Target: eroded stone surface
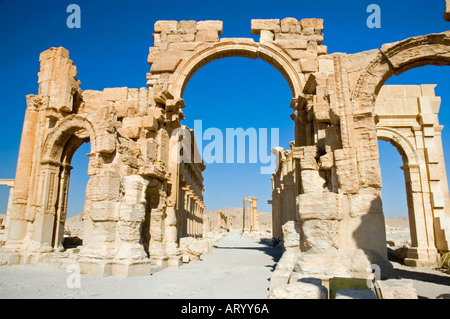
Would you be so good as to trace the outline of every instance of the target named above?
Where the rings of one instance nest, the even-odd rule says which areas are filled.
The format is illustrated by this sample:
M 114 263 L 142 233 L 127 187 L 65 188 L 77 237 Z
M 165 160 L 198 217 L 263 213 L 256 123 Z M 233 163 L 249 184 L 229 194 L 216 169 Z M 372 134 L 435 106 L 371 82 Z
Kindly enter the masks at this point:
M 287 254 L 282 278 L 290 280 L 311 276 L 324 279 L 334 276 L 363 277 L 372 273 L 371 264 L 380 265 L 383 274 L 389 273 L 381 194 L 381 180 L 377 139 L 389 140 L 402 152 L 414 238 L 405 263 L 434 264 L 439 254 L 449 250 L 449 199 L 438 116 L 440 103 L 432 85 L 392 87 L 381 88 L 386 79 L 414 67 L 430 64 L 449 64 L 449 32 L 415 37 L 356 54 L 328 53 L 323 43 L 323 19 L 298 19 L 289 17 L 284 19 L 251 20 L 251 32 L 260 36 L 259 43 L 251 38 L 220 38 L 224 24 L 219 21 L 159 21 L 155 23 L 154 46 L 149 49 L 148 61 L 147 88 L 106 88 L 101 91 L 81 90 L 75 66 L 65 48 L 51 48 L 40 55 L 39 94 L 28 96 L 12 202 L 7 218 L 6 242 L 0 254 L 11 263 L 24 263 L 39 260 L 39 256 L 60 250 L 63 238 L 71 158 L 80 145 L 89 141 L 91 145 L 84 217 L 85 227 L 79 259 L 83 271 L 94 274 L 126 276 L 149 273 L 152 267 L 178 266 L 182 258 L 180 238 L 190 237 L 199 241 L 186 246 L 191 257 L 202 251 L 208 229 L 203 217 L 203 163 L 195 146 L 184 147 L 183 140 L 194 140 L 193 131 L 179 123 L 184 117 L 183 91 L 189 79 L 202 66 L 215 59 L 231 56 L 262 58 L 282 73 L 291 88 L 295 138 L 289 150 L 274 149 L 280 164 L 272 177 L 273 236 L 278 239 L 285 237 L 286 253 L 295 252 L 295 264 Z M 251 220 L 243 229 L 258 230 L 257 214 L 249 214 Z M 295 222 L 295 232 L 285 229 L 290 221 Z M 191 161 L 176 161 L 181 153 Z M 286 276 L 286 270 L 292 268 L 292 275 Z

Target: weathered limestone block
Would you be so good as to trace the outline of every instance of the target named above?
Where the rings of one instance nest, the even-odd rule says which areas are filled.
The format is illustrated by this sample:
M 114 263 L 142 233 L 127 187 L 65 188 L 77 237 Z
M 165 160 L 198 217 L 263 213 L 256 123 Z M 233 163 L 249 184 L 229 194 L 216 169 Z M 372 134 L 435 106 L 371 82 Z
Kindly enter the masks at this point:
M 180 249 L 183 255 L 184 262 L 193 261 L 198 260 L 202 255 L 211 251 L 212 247 L 212 242 L 209 238 L 203 239 L 196 239 L 192 237 L 184 237 L 180 239 Z
M 356 153 L 354 149 L 345 148 L 343 149 L 337 149 L 334 151 L 334 155 L 336 167 L 336 172 L 340 188 L 344 194 L 355 193 L 359 190 L 359 181 L 358 168 L 356 158 Z
M 97 254 L 104 255 L 101 251 L 103 246 L 105 248 L 105 243 L 112 243 L 116 241 L 116 235 L 117 221 L 94 221 L 94 227 L 93 231 L 89 235 L 89 242 L 87 247 L 89 248 L 92 246 L 98 247 L 100 248 L 94 252 Z M 109 256 L 110 257 L 112 258 L 114 256 Z
M 105 154 L 109 154 L 113 153 L 116 149 L 116 138 L 115 134 L 111 134 L 106 132 L 102 132 L 104 133 L 97 136 L 97 143 L 98 147 L 97 152 Z
M 289 270 L 291 273 L 294 268 L 298 258 L 300 251 L 299 250 L 291 249 L 287 249 L 283 254 L 279 261 L 278 262 L 276 268 L 276 270 Z M 298 243 L 297 248 L 299 245 Z
M 304 193 L 313 194 L 311 193 L 323 192 L 325 187 L 326 181 L 325 179 L 321 177 L 318 170 L 302 170 L 300 176 L 301 174 L 302 185 Z
M 299 222 L 295 221 L 288 221 L 282 226 L 283 236 L 283 244 L 285 249 L 288 250 L 293 250 L 289 248 L 292 248 L 299 247 L 300 243 L 300 233 L 301 231 Z
M 103 91 L 103 99 L 107 101 L 115 101 L 126 100 L 128 97 L 128 88 L 126 87 L 123 87 L 119 88 L 105 88 Z
M 92 200 L 90 208 L 90 216 L 93 221 L 100 221 L 98 222 L 107 221 L 117 221 L 119 214 L 119 203 L 114 201 L 96 201 Z
M 314 219 L 312 220 L 306 220 L 302 222 L 302 239 L 301 246 L 302 250 L 307 250 L 313 248 L 326 249 L 331 247 L 335 248 L 339 248 L 340 243 L 339 240 L 339 222 L 336 220 L 318 220 Z
M 151 131 L 157 131 L 158 129 L 158 123 L 157 119 L 153 116 L 147 115 L 149 116 L 144 116 L 142 119 L 142 125 L 144 129 Z
M 182 20 L 177 23 L 177 30 L 183 30 L 183 32 L 188 33 L 195 33 L 197 29 L 197 21 L 193 20 Z
M 134 241 L 130 241 L 126 242 L 122 242 L 119 249 L 117 253 L 114 257 L 114 260 L 117 261 L 123 260 L 129 263 L 130 262 L 135 260 L 140 261 L 147 259 L 147 256 L 144 250 L 142 245 L 138 242 Z M 119 228 L 120 230 L 120 225 Z
M 77 74 L 77 70 L 74 64 L 69 58 L 69 53 L 66 49 L 61 47 L 57 48 L 54 47 L 41 53 L 39 60 L 41 66 L 38 74 L 39 92 L 39 96 L 48 96 L 49 100 L 48 107 L 65 112 L 71 112 L 73 108 L 74 94 L 79 91 L 80 81 L 75 78 Z
M 179 43 L 186 42 L 190 42 L 195 40 L 195 30 L 191 29 L 192 30 L 181 30 L 177 33 L 179 34 L 171 34 L 167 35 L 167 42 L 168 44 L 173 43 Z
M 352 194 L 348 196 L 348 200 L 350 209 L 350 216 L 355 217 L 363 215 L 370 213 L 378 213 L 382 212 L 382 203 L 380 195 L 380 191 L 378 189 L 368 188 L 362 188 L 358 194 Z
M 198 30 L 205 29 L 209 29 L 218 31 L 218 35 L 222 35 L 223 29 L 223 21 L 217 20 L 206 20 L 204 21 L 198 21 L 196 25 L 196 27 Z
M 328 56 L 321 58 L 318 59 L 319 68 L 319 72 L 322 73 L 329 73 L 327 74 L 333 73 L 335 72 L 333 59 Z
M 332 170 L 330 169 L 334 168 L 334 161 L 333 154 L 330 149 L 330 151 L 328 152 L 324 155 L 320 157 L 320 161 L 319 163 L 320 169 L 325 170 Z
M 140 117 L 130 118 L 128 117 L 123 119 L 123 123 L 122 130 L 128 138 L 135 139 L 139 138 L 143 122 L 143 119 Z
M 417 290 L 414 288 L 413 281 L 409 279 L 390 279 L 388 280 L 384 280 L 378 281 L 379 286 L 381 291 L 382 299 L 418 299 Z
M 311 19 L 303 19 L 299 21 L 302 31 L 304 31 L 310 28 L 315 31 L 322 31 L 323 29 L 323 19 L 309 18 Z
M 165 251 L 163 245 L 164 233 L 163 235 L 164 227 L 164 220 L 166 216 L 165 212 L 161 209 L 153 209 L 151 213 L 150 228 L 151 239 L 150 240 L 150 250 L 154 256 L 150 256 L 151 258 L 155 256 L 160 257 L 164 255 Z
M 279 269 L 275 269 L 275 270 L 272 275 L 270 280 L 269 291 L 273 290 L 275 288 L 280 286 L 287 285 L 289 282 L 290 276 L 291 278 L 292 269 L 285 269 L 281 268 Z
M 319 65 L 318 64 L 317 58 L 304 58 L 300 59 L 300 68 L 302 71 L 303 72 L 317 72 L 318 70 Z
M 283 39 L 278 39 L 276 38 L 274 42 L 276 44 L 285 50 L 289 50 L 289 51 L 295 58 L 299 57 L 299 58 L 304 56 L 304 52 L 307 48 L 308 43 L 306 38 L 300 37 L 295 37 L 297 38 Z M 304 51 L 302 52 L 297 52 L 299 51 Z
M 295 33 L 300 32 L 300 25 L 298 20 L 294 18 L 285 18 L 283 19 L 282 19 L 280 24 L 281 28 L 281 32 L 286 33 Z
M 152 64 L 151 69 L 152 74 L 158 73 L 169 72 L 173 72 L 182 60 L 182 56 L 180 56 L 180 53 L 176 51 L 166 51 L 164 52 L 160 52 L 157 56 L 156 61 Z
M 313 145 L 314 146 L 295 147 L 292 149 L 293 153 L 293 157 L 300 160 L 300 166 L 301 170 L 318 170 L 318 165 L 316 159 L 318 156 L 317 150 L 317 146 Z
M 260 39 L 259 41 L 260 43 L 271 42 L 274 40 L 274 33 L 272 31 L 266 30 L 261 30 L 260 35 Z
M 348 207 L 346 196 L 330 192 L 322 192 L 324 193 L 300 194 L 297 198 L 297 206 L 300 220 L 316 219 L 323 220 L 341 220 Z
M 158 20 L 160 21 L 156 21 L 154 25 L 154 31 L 158 33 L 160 32 L 167 31 L 173 31 L 177 30 L 178 21 L 168 20 Z
M 201 29 L 199 30 L 198 30 L 195 36 L 195 41 L 202 42 L 218 42 L 219 40 L 218 31 L 213 29 Z
M 261 30 L 266 30 L 274 32 L 279 32 L 281 29 L 280 24 L 280 20 L 278 19 L 252 19 L 251 22 L 251 34 L 255 35 L 259 34 Z
M 290 284 L 280 286 L 276 287 L 270 291 L 269 296 L 270 299 L 328 299 L 328 293 L 327 289 L 323 286 L 320 279 L 312 278 L 304 278 L 297 282 Z
M 349 277 L 350 262 L 346 256 L 334 249 L 330 249 L 332 250 L 303 253 L 302 253 L 297 262 L 294 271 L 300 277 L 315 277 L 323 279 L 334 277 Z
M 133 99 L 129 99 L 116 101 L 114 104 L 114 107 L 117 112 L 117 117 L 119 118 L 123 118 L 128 116 L 132 116 L 138 114 L 139 111 L 138 106 L 138 102 L 137 98 Z
M 120 191 L 121 177 L 117 172 L 113 171 L 106 171 L 101 174 L 90 177 L 90 201 L 119 201 Z
M 83 113 L 90 113 L 96 111 L 99 107 L 103 106 L 107 103 L 106 102 L 103 98 L 103 93 L 102 91 L 92 90 L 85 90 L 82 92 L 82 96 L 83 104 L 82 109 Z
M 124 177 L 123 182 L 123 186 L 124 195 L 123 195 L 120 207 L 120 220 L 128 222 L 142 222 L 144 219 L 146 209 L 145 206 L 146 202 L 145 195 L 146 189 L 149 182 L 142 177 L 138 175 L 133 175 Z

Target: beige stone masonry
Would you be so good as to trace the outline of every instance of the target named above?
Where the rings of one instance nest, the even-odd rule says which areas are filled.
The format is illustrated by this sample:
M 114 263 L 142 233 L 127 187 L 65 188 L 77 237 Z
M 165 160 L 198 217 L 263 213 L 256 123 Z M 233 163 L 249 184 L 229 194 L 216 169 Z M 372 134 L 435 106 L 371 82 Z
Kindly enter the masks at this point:
M 0 251 L 0 260 L 9 264 L 39 263 L 66 249 L 63 244 L 72 156 L 83 143 L 91 143 L 84 215 L 85 225 L 83 243 L 74 259 L 85 274 L 123 276 L 146 275 L 165 267 L 177 267 L 184 261 L 197 258 L 211 247 L 211 241 L 206 237 L 209 222 L 204 219 L 204 190 L 202 173 L 206 168 L 195 143 L 182 148 L 184 137 L 194 141 L 193 131 L 179 123 L 185 118 L 183 94 L 188 81 L 203 66 L 217 59 L 236 56 L 263 60 L 277 69 L 289 85 L 295 138 L 288 149 L 274 148 L 279 163 L 272 177 L 273 236 L 286 244 L 285 257 L 273 285 L 289 284 L 311 277 L 327 280 L 332 277 L 371 278 L 373 264 L 379 267 L 383 278 L 394 278 L 392 267 L 387 258 L 385 227 L 381 194 L 382 183 L 377 139 L 392 141 L 403 157 L 413 247 L 406 261 L 412 265 L 433 265 L 439 255 L 448 251 L 450 210 L 439 120 L 440 99 L 434 95 L 434 85 L 382 87 L 389 77 L 423 65 L 449 65 L 449 32 L 419 36 L 384 45 L 380 48 L 353 54 L 338 53 L 328 54 L 323 35 L 323 19 L 299 19 L 290 17 L 283 19 L 251 20 L 249 33 L 261 36 L 257 42 L 252 38 L 222 38 L 223 23 L 219 21 L 157 21 L 148 58 L 147 88 L 106 88 L 101 91 L 81 90 L 75 66 L 65 48 L 52 48 L 41 53 L 38 95 L 28 95 L 14 186 L 14 194 L 7 218 L 6 242 Z M 244 231 L 258 231 L 256 198 L 251 198 L 251 209 L 244 203 Z M 181 153 L 197 160 L 184 162 L 178 160 Z M 293 289 L 285 286 L 279 294 Z

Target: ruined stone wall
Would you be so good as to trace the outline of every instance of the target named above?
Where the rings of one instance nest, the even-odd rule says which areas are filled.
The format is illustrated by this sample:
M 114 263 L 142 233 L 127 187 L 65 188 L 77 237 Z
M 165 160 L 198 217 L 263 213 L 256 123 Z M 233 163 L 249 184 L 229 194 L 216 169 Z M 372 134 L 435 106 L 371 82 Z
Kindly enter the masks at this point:
M 285 150 L 278 147 L 276 156 L 277 156 L 279 163 L 278 169 L 274 173 L 272 177 L 272 199 L 270 202 L 272 206 L 272 226 L 273 238 L 279 239 L 283 239 L 283 233 L 282 228 L 285 223 L 289 221 L 294 221 L 298 219 L 296 211 L 296 202 L 297 190 L 296 177 L 297 171 L 295 167 L 296 163 L 292 156 L 292 150 Z
M 259 36 L 259 43 L 251 38 L 220 38 L 223 26 L 221 21 L 159 21 L 155 23 L 154 44 L 149 51 L 148 61 L 151 66 L 145 89 L 107 88 L 101 91 L 81 90 L 76 68 L 65 48 L 51 48 L 40 55 L 39 94 L 28 96 L 15 182 L 13 204 L 8 216 L 7 242 L 0 252 L 0 258 L 11 263 L 38 263 L 47 256 L 61 249 L 67 206 L 67 196 L 73 155 L 82 143 L 91 142 L 85 210 L 85 236 L 78 261 L 84 273 L 126 276 L 150 273 L 153 269 L 179 265 L 181 257 L 179 241 L 182 235 L 202 236 L 203 189 L 201 173 L 204 168 L 200 162 L 179 165 L 177 148 L 180 144 L 180 121 L 184 119 L 183 91 L 195 71 L 213 60 L 233 56 L 263 59 L 281 72 L 291 89 L 295 137 L 290 150 L 277 152 L 283 160 L 273 177 L 275 233 L 289 220 L 294 220 L 293 231 L 299 231 L 298 254 L 292 268 L 293 278 L 311 277 L 328 278 L 333 276 L 366 277 L 376 263 L 387 277 L 391 268 L 387 259 L 381 195 L 381 179 L 377 141 L 384 115 L 396 117 L 386 109 L 386 114 L 377 115 L 375 102 L 385 81 L 391 76 L 426 64 L 449 65 L 449 32 L 416 37 L 383 46 L 379 49 L 353 54 L 338 53 L 328 54 L 323 42 L 323 20 L 317 19 L 251 20 L 251 33 Z M 449 214 L 446 179 L 438 176 L 443 164 L 440 149 L 440 128 L 437 118 L 436 99 L 429 93 L 418 97 L 420 103 L 418 121 L 413 128 L 417 143 L 423 143 L 428 175 L 422 175 L 430 190 L 422 190 L 424 200 L 431 201 L 432 209 L 423 211 L 424 218 L 433 223 L 436 248 L 431 242 L 427 248 L 427 257 L 434 249 L 441 253 L 449 249 L 444 225 Z M 417 177 L 410 166 L 411 180 Z
M 195 141 L 193 130 L 189 130 L 190 140 L 193 142 L 189 144 L 190 150 L 183 149 L 184 152 L 189 151 L 191 154 L 188 161 L 182 161 L 179 165 L 179 184 L 178 191 L 179 193 L 177 205 L 177 222 L 178 238 L 189 236 L 197 238 L 203 237 L 203 221 L 204 217 L 203 214 L 206 209 L 203 200 L 204 187 L 203 186 L 203 178 L 202 173 L 206 167 L 202 160 L 196 163 L 195 158 L 199 158 L 199 151 Z

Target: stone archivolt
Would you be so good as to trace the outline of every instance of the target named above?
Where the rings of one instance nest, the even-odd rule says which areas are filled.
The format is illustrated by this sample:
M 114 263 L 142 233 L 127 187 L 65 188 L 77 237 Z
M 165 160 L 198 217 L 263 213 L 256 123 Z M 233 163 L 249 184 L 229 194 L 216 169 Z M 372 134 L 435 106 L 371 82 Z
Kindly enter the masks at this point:
M 159 21 L 155 23 L 154 46 L 150 48 L 148 59 L 151 69 L 147 76 L 147 89 L 106 88 L 102 91 L 81 90 L 75 66 L 64 48 L 51 48 L 40 55 L 39 94 L 28 96 L 15 182 L 13 203 L 8 213 L 7 241 L 1 252 L 1 258 L 11 264 L 48 262 L 61 250 L 72 156 L 81 144 L 91 142 L 85 210 L 85 236 L 77 261 L 84 273 L 125 276 L 148 274 L 156 268 L 180 265 L 180 239 L 187 237 L 201 238 L 209 226 L 203 223 L 203 163 L 178 163 L 172 151 L 180 141 L 176 132 L 184 115 L 183 91 L 192 75 L 204 65 L 216 59 L 232 56 L 260 58 L 274 66 L 285 78 L 291 89 L 295 137 L 290 150 L 276 149 L 281 163 L 273 176 L 273 235 L 280 238 L 289 231 L 289 270 L 279 282 L 308 277 L 327 278 L 335 276 L 368 277 L 370 264 L 378 264 L 385 276 L 391 275 L 391 267 L 387 259 L 381 196 L 381 182 L 377 138 L 388 140 L 396 145 L 404 156 L 408 201 L 416 246 L 409 258 L 412 264 L 434 264 L 439 253 L 448 251 L 450 233 L 448 195 L 438 120 L 439 102 L 429 87 L 423 86 L 419 94 L 406 94 L 400 98 L 405 108 L 399 113 L 391 106 L 399 101 L 377 102 L 377 95 L 387 100 L 393 97 L 381 89 L 387 78 L 415 67 L 430 64 L 440 65 L 449 64 L 449 32 L 416 37 L 357 54 L 328 53 L 323 43 L 323 20 L 286 18 L 282 20 L 251 20 L 251 33 L 259 36 L 259 42 L 246 38 L 220 38 L 223 26 L 222 21 Z

